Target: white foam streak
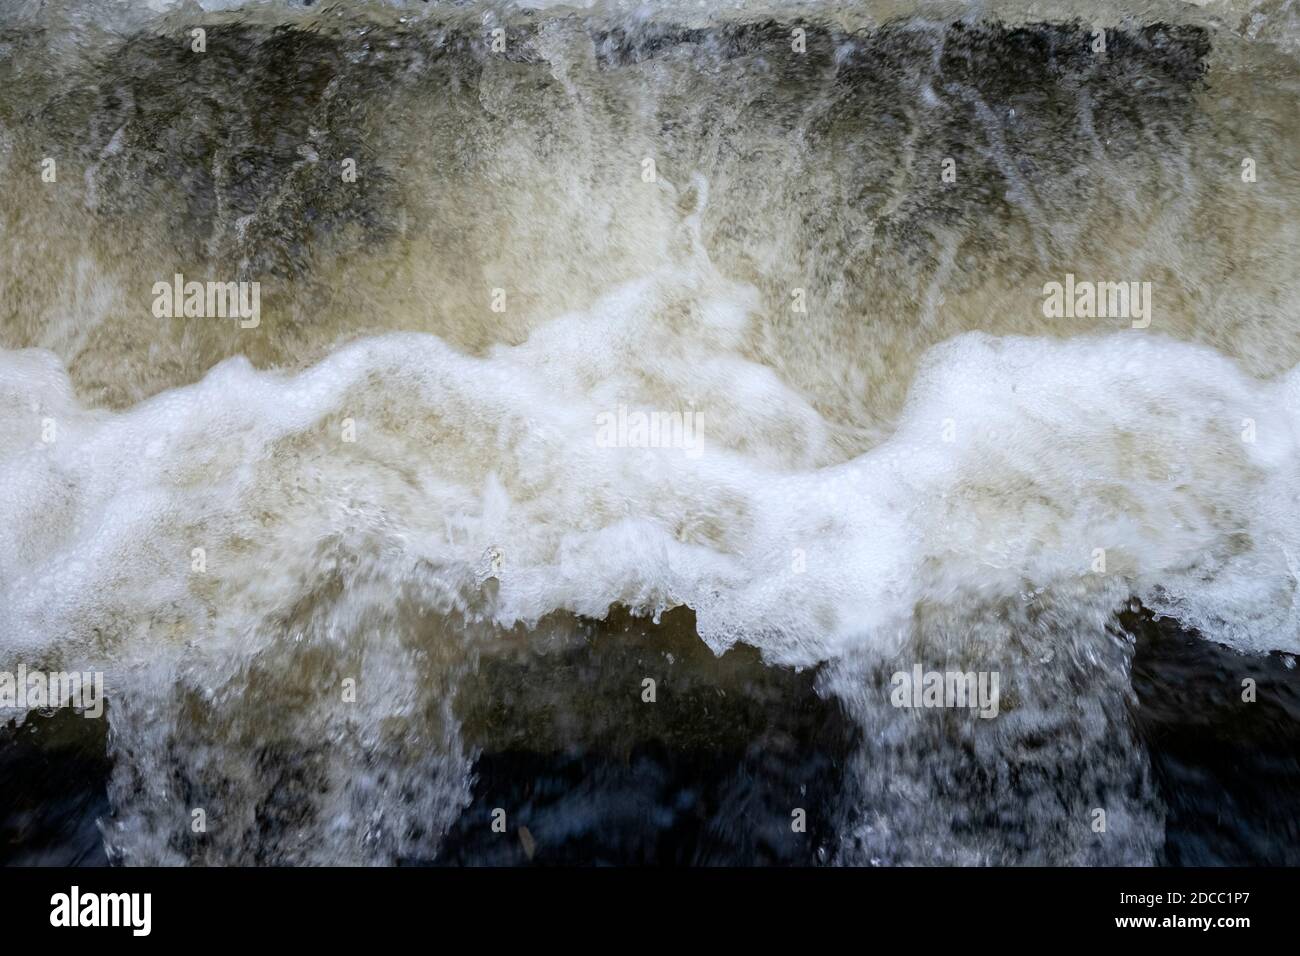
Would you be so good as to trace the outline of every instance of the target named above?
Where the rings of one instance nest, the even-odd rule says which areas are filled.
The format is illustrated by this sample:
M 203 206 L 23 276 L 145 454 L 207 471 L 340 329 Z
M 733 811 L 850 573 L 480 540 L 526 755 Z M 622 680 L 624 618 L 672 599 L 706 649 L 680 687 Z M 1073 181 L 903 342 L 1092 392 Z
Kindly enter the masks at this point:
M 618 602 L 651 612 L 682 603 L 697 609 L 701 634 L 719 650 L 742 635 L 788 663 L 806 664 L 902 632 L 919 603 L 1001 599 L 1068 580 L 1089 588 L 1097 549 L 1105 549 L 1106 569 L 1150 603 L 1245 649 L 1294 648 L 1297 466 L 1297 372 L 1273 383 L 1252 380 L 1211 350 L 1136 333 L 1061 341 L 963 335 L 930 353 L 892 438 L 854 460 L 816 468 L 826 429 L 806 401 L 738 352 L 738 317 L 752 300 L 723 282 L 663 273 L 617 290 L 586 313 L 559 317 L 521 345 L 478 358 L 459 354 L 430 335 L 388 335 L 354 343 L 298 376 L 257 371 L 241 358 L 224 362 L 194 386 L 171 390 L 118 415 L 76 406 L 65 374 L 48 352 L 7 353 L 0 370 L 8 426 L 0 462 L 6 542 L 1 555 L 6 631 L 26 648 L 102 634 L 110 618 L 137 622 L 167 605 L 201 623 L 280 607 L 300 589 L 310 567 L 267 568 L 265 556 L 310 552 L 336 521 L 393 535 L 396 562 L 422 561 L 483 582 L 483 553 L 500 551 L 499 586 L 487 614 L 498 624 L 531 623 L 560 608 L 597 617 Z M 600 448 L 594 440 L 594 416 L 621 401 L 648 407 L 680 405 L 685 396 L 702 415 L 704 446 L 698 459 L 671 448 Z M 193 547 L 205 547 L 222 586 L 257 600 L 204 611 L 189 556 Z M 696 325 L 664 323 L 684 288 L 702 296 Z M 57 440 L 41 443 L 41 421 L 56 422 Z M 354 420 L 356 442 L 339 437 L 347 418 Z

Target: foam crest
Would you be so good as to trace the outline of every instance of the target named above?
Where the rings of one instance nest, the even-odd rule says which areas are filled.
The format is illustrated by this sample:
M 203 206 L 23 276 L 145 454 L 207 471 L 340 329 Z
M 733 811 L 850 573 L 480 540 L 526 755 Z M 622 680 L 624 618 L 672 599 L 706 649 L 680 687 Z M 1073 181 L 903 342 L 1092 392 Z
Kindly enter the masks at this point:
M 390 335 L 359 341 L 299 375 L 257 371 L 240 358 L 222 363 L 196 385 L 169 391 L 119 415 L 85 410 L 73 401 L 66 376 L 46 352 L 7 353 L 2 378 L 10 423 L 3 453 L 8 541 L 2 554 L 10 632 L 26 643 L 101 629 L 105 600 L 129 609 L 194 605 L 190 550 L 253 550 L 217 573 L 227 587 L 293 594 L 292 581 L 268 579 L 257 549 L 310 548 L 341 514 L 371 529 L 401 528 L 399 560 L 423 560 L 457 575 L 480 572 L 485 551 L 500 551 L 490 618 L 505 627 L 561 610 L 600 616 L 614 602 L 651 612 L 684 603 L 698 610 L 702 634 L 720 649 L 739 636 L 770 634 L 792 663 L 810 664 L 849 643 L 904 629 L 916 604 L 970 595 L 1006 597 L 1068 580 L 1087 588 L 1096 550 L 1138 596 L 1246 649 L 1295 648 L 1294 630 L 1297 373 L 1261 383 L 1207 348 L 1130 334 L 1058 341 L 965 334 L 928 355 L 892 437 L 854 460 L 812 468 L 826 426 L 796 393 L 725 345 L 732 322 L 673 328 L 661 318 L 690 298 L 690 283 L 668 273 L 618 288 L 586 313 L 559 317 L 521 345 L 470 358 L 428 335 Z M 685 389 L 700 420 L 700 449 L 601 447 L 595 438 L 598 414 L 615 407 L 660 408 Z M 744 314 L 746 297 L 708 288 L 697 309 Z M 56 423 L 57 440 L 40 441 L 41 421 Z M 345 419 L 354 423 L 356 442 L 342 439 Z

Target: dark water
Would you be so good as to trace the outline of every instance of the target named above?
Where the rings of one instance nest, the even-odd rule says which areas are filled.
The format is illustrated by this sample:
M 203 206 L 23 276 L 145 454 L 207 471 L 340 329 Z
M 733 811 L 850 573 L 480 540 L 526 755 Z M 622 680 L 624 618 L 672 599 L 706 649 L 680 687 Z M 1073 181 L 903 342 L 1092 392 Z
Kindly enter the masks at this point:
M 490 679 L 518 691 L 485 704 L 496 742 L 475 761 L 472 803 L 453 824 L 437 860 L 403 860 L 407 865 L 818 865 L 835 862 L 836 835 L 831 828 L 844 769 L 859 731 L 835 705 L 814 693 L 813 676 L 764 667 L 750 648 L 738 647 L 717 658 L 690 634 L 690 616 L 674 612 L 658 628 L 617 615 L 611 622 L 591 622 L 591 646 L 551 660 L 522 649 L 516 658 L 492 661 Z M 1132 673 L 1138 704 L 1132 714 L 1151 760 L 1168 815 L 1160 866 L 1300 865 L 1300 822 L 1294 812 L 1294 791 L 1300 776 L 1300 673 L 1280 655 L 1244 656 L 1140 611 L 1123 617 L 1138 643 Z M 0 865 L 108 865 L 97 820 L 108 817 L 107 782 L 110 766 L 102 723 L 56 711 L 0 736 L 0 776 L 11 784 L 0 790 Z M 643 704 L 636 692 L 646 661 L 672 654 L 676 663 L 656 705 Z M 1237 705 L 1242 675 L 1257 680 L 1258 702 L 1249 708 Z M 795 835 L 787 824 L 790 804 L 808 809 L 808 833 Z M 491 832 L 491 810 L 512 807 L 508 834 Z M 260 810 L 268 830 L 291 824 L 274 805 Z M 531 855 L 517 832 L 521 825 L 532 835 Z M 720 694 L 718 685 L 746 687 L 744 694 Z M 632 627 L 644 632 L 635 644 L 622 639 Z M 1013 843 L 1021 836 L 1010 827 L 1003 837 Z
M 1141 705 L 1135 716 L 1152 761 L 1167 811 L 1163 864 L 1182 866 L 1217 865 L 1295 865 L 1300 862 L 1300 822 L 1293 811 L 1295 784 L 1300 768 L 1300 675 L 1291 656 L 1244 656 L 1181 630 L 1173 620 L 1129 619 L 1129 625 L 1142 627 L 1132 678 Z M 1259 697 L 1254 705 L 1241 707 L 1242 678 L 1255 679 Z

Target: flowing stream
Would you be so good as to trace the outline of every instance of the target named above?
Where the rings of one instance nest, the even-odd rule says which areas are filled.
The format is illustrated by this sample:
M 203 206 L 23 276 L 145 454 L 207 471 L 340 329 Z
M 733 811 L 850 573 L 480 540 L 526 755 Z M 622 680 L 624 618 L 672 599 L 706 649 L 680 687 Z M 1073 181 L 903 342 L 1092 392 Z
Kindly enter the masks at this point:
M 108 709 L 101 720 L 16 706 L 0 711 L 0 861 L 140 864 L 545 863 L 1119 864 L 1300 862 L 1300 676 L 1300 2 L 1256 2 L 472 3 L 5 0 L 0 5 L 0 669 L 103 672 Z M 921 669 L 998 674 L 998 713 L 895 706 L 893 674 Z M 242 283 L 244 312 L 222 317 L 188 283 Z M 1098 286 L 1097 307 L 1052 308 L 1050 283 Z

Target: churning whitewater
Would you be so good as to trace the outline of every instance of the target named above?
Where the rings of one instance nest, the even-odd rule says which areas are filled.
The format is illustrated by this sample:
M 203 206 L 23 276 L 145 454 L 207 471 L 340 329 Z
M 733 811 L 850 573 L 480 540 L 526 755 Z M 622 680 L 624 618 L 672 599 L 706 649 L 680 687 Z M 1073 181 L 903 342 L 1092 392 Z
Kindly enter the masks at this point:
M 637 698 L 643 677 L 673 686 L 650 659 L 656 628 L 684 608 L 713 656 L 756 647 L 764 669 L 814 672 L 813 692 L 851 726 L 815 863 L 1153 863 L 1164 859 L 1168 810 L 1134 714 L 1134 637 L 1120 619 L 1140 609 L 1249 660 L 1300 653 L 1300 169 L 1300 28 L 1294 3 L 1147 4 L 1140 18 L 1068 5 L 774 5 L 763 10 L 295 3 L 128 6 L 22 2 L 0 16 L 0 174 L 0 669 L 104 672 L 111 774 L 100 829 L 109 860 L 134 864 L 431 862 L 478 806 L 476 760 L 531 737 L 491 715 L 521 692 L 492 666 L 523 652 L 541 669 L 590 644 L 590 627 L 630 611 L 625 642 L 647 642 L 621 693 Z M 890 675 L 915 669 L 1000 675 L 985 717 L 891 704 Z M 151 305 L 173 278 L 259 284 L 259 322 Z M 1044 307 L 1070 277 L 1138 287 L 1129 311 Z M 547 717 L 582 705 L 555 698 L 526 712 Z M 1088 826 L 1095 807 L 1106 808 L 1107 839 Z M 635 748 L 635 719 L 610 737 Z M 191 828 L 194 807 L 221 825 Z

